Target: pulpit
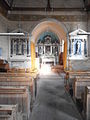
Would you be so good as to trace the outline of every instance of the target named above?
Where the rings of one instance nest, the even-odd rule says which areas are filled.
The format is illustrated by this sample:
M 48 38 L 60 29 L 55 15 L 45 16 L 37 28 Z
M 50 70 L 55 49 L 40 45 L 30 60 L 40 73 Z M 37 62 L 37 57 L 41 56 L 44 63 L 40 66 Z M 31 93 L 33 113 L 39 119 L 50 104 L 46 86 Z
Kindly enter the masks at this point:
M 7 71 L 9 68 L 9 64 L 6 60 L 0 59 L 0 72 L 7 72 Z

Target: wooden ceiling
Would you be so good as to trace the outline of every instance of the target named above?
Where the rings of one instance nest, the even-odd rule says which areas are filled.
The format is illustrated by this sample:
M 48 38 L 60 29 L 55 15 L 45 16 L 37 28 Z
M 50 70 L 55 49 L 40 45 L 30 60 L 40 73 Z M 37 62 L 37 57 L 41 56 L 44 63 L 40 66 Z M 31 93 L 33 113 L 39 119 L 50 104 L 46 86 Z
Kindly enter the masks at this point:
M 12 11 L 19 10 L 28 11 L 26 10 L 34 11 L 41 10 L 39 11 L 47 9 L 48 10 L 54 9 L 54 10 L 69 9 L 77 9 L 86 8 L 86 10 L 90 10 L 90 2 L 89 2 L 90 0 L 38 0 L 36 3 L 36 0 L 0 0 L 0 4 L 1 4 L 3 5 L 5 9 L 10 10 L 14 10 Z
M 78 1 L 80 2 L 76 3 L 76 0 L 69 0 L 67 0 L 71 2 L 72 1 L 73 4 L 70 3 L 70 6 L 69 3 L 70 2 L 63 3 L 64 0 L 61 0 L 63 2 L 59 3 L 60 0 L 39 0 L 38 1 L 37 3 L 36 0 L 21 0 L 23 1 L 19 0 L 0 0 L 0 11 L 3 15 L 9 19 L 13 20 L 13 16 L 15 20 L 15 17 L 16 15 L 16 18 L 18 18 L 19 14 L 18 16 L 18 11 L 25 11 L 23 12 L 31 11 L 29 12 L 33 11 L 37 11 L 35 12 L 40 11 L 87 11 L 85 12 L 90 11 L 90 0 L 77 0 Z M 32 16 L 22 15 L 22 13 L 21 13 L 23 20 L 25 20 L 24 17 L 27 16 L 27 20 L 32 18 Z M 17 14 L 8 14 L 11 12 L 13 13 L 13 11 L 15 12 L 16 10 Z M 57 1 L 57 4 L 54 2 Z M 20 2 L 24 1 L 23 2 L 23 3 Z M 25 1 L 25 6 L 24 4 Z M 42 2 L 39 2 L 40 1 Z M 28 5 L 29 4 L 31 5 Z M 35 18 L 35 15 L 34 16 Z M 17 20 L 19 19 L 16 19 Z

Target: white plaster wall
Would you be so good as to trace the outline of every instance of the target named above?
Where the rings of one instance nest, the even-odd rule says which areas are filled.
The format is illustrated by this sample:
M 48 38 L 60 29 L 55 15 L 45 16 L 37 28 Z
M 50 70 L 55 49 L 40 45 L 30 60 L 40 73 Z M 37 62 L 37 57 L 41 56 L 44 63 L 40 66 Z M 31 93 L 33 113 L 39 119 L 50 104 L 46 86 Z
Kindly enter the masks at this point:
M 90 58 L 90 34 L 88 37 L 88 54 Z M 88 14 L 88 18 L 89 16 L 87 27 L 88 25 L 88 32 L 90 32 L 90 11 Z
M 22 29 L 30 34 L 31 34 L 32 30 L 42 21 L 31 21 L 25 22 L 27 21 L 23 22 L 25 21 L 17 22 L 11 21 L 11 23 L 10 21 L 8 26 L 9 28 L 10 33 L 11 32 L 19 28 L 19 23 L 21 28 Z M 87 31 L 87 24 L 88 23 L 84 22 L 80 21 L 82 22 L 61 22 L 62 25 L 63 23 L 64 28 L 66 28 L 67 33 L 71 32 L 79 28 L 84 30 Z M 49 18 L 45 19 L 48 20 L 48 19 Z
M 39 24 L 42 20 L 38 21 L 9 21 L 3 17 L 0 16 L 0 32 L 7 32 L 7 28 L 9 33 L 10 32 L 11 32 L 18 29 L 20 27 L 25 31 L 31 33 L 35 26 Z M 61 22 L 61 24 L 63 24 L 67 30 L 68 33 L 73 31 L 77 29 L 78 28 L 82 29 L 86 31 L 87 31 L 87 22 L 81 22 L 83 21 L 77 22 L 71 22 L 67 21 L 69 22 Z M 8 55 L 9 57 L 9 42 L 8 37 L 4 37 L 6 36 L 2 37 L 0 35 L 0 47 L 2 47 L 3 53 L 2 58 L 3 56 L 3 58 L 8 60 L 9 59 Z M 30 66 L 28 62 L 25 61 L 24 65 L 27 69 L 28 65 Z M 88 31 L 90 31 L 90 19 L 88 22 Z M 89 48 L 89 57 L 90 55 L 90 46 Z M 77 15 L 82 13 L 75 13 Z M 90 41 L 88 45 L 89 47 L 90 43 Z M 71 13 L 68 13 L 68 15 L 71 14 Z M 74 12 L 72 13 L 73 15 L 74 13 Z M 65 14 L 67 13 L 62 13 Z
M 25 31 L 31 33 L 31 32 L 34 28 L 39 22 L 40 21 L 18 21 L 20 22 L 16 21 L 9 21 L 8 28 L 9 32 L 11 32 L 18 29 L 19 27 Z
M 0 48 L 2 48 L 2 57 L 1 58 L 8 60 L 8 54 L 9 46 L 9 42 L 7 38 L 7 36 L 0 36 Z M 1 14 L 0 16 L 0 32 L 2 33 L 3 32 L 7 32 L 7 21 L 8 23 L 7 19 L 5 19 Z

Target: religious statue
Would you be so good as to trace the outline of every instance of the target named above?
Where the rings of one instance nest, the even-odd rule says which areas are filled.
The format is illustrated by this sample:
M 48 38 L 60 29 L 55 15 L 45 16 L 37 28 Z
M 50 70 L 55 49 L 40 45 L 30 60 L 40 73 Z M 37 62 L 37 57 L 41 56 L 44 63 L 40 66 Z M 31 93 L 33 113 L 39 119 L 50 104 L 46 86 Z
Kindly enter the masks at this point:
M 18 50 L 18 54 L 20 54 L 21 56 L 22 52 L 22 44 L 20 40 L 19 41 Z
M 80 54 L 80 46 L 81 44 L 78 40 L 76 43 L 76 54 Z

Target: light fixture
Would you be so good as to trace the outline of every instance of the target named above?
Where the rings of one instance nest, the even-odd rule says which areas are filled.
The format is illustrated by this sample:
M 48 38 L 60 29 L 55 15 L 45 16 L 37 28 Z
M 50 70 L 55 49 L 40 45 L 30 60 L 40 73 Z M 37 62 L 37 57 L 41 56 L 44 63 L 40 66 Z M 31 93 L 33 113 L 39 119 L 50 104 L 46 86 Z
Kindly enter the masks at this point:
M 0 33 L 0 36 L 24 36 L 26 34 L 22 33 Z

